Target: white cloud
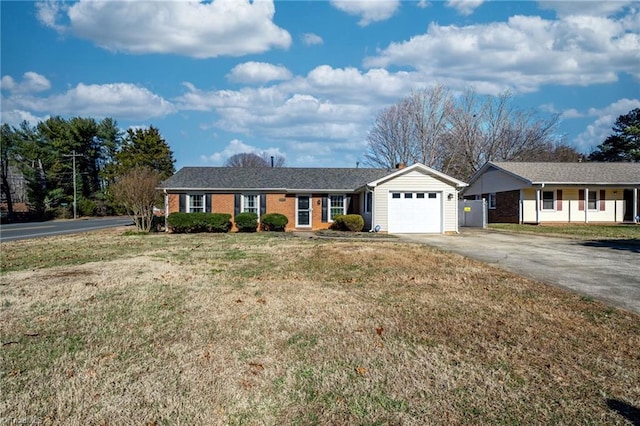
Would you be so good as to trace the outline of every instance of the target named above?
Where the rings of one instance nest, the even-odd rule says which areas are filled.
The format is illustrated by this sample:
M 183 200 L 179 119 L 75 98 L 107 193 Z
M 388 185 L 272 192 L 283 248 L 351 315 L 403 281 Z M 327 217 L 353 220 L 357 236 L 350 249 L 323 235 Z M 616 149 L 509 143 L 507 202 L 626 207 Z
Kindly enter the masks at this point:
M 0 87 L 2 90 L 6 90 L 13 93 L 32 93 L 41 92 L 50 89 L 51 84 L 47 78 L 35 72 L 26 72 L 23 76 L 22 82 L 16 82 L 12 77 L 7 75 L 2 77 L 0 81 Z
M 603 142 L 608 136 L 612 134 L 612 127 L 618 117 L 627 113 L 635 108 L 640 108 L 640 99 L 631 99 L 623 98 L 601 109 L 591 108 L 587 111 L 586 115 L 597 118 L 587 126 L 585 130 L 576 137 L 573 142 L 574 146 L 579 150 L 587 153 L 592 151 L 595 147 Z
M 289 48 L 292 36 L 286 31 L 273 23 L 275 8 L 272 1 L 226 0 L 215 0 L 209 3 L 194 1 L 116 1 L 82 0 L 68 7 L 62 7 L 56 2 L 41 3 L 38 8 L 38 16 L 41 22 L 59 31 L 67 30 L 78 37 L 91 40 L 105 49 L 137 54 L 158 53 L 182 55 L 198 58 L 209 58 L 221 56 L 239 56 L 266 52 L 273 48 Z M 60 16 L 64 13 L 69 21 L 68 26 L 61 22 Z
M 419 76 L 406 73 L 393 73 L 380 69 L 373 69 L 364 73 L 354 68 L 334 68 L 324 65 L 311 70 L 307 76 L 300 76 L 266 87 L 247 87 L 237 90 L 224 90 L 204 91 L 187 82 L 183 84 L 187 91 L 175 100 L 177 108 L 181 110 L 213 111 L 217 119 L 211 126 L 227 131 L 262 137 L 283 142 L 322 141 L 329 143 L 343 144 L 343 149 L 351 149 L 356 141 L 366 139 L 366 134 L 377 111 L 405 96 L 413 89 L 424 86 L 424 82 Z
M 366 26 L 373 22 L 382 21 L 386 20 L 393 16 L 400 6 L 400 0 L 331 0 L 331 4 L 338 9 L 351 15 L 358 16 L 361 18 L 357 25 Z
M 603 16 L 610 16 L 638 2 L 631 0 L 618 1 L 620 0 L 610 1 L 560 1 L 554 0 L 550 1 L 537 1 L 541 9 L 554 10 L 558 16 L 582 15 Z
M 478 6 L 479 7 L 485 0 L 446 0 L 446 6 L 452 8 L 456 9 L 460 14 L 467 16 L 472 14 Z
M 245 143 L 238 139 L 232 139 L 226 147 L 222 150 L 209 155 L 201 155 L 201 161 L 204 163 L 218 166 L 223 165 L 225 161 L 234 155 L 242 153 L 254 153 L 260 155 L 264 154 L 275 157 L 279 156 L 286 157 L 280 150 L 279 148 L 272 148 L 262 149 Z
M 265 83 L 270 81 L 287 80 L 292 78 L 292 74 L 286 67 L 262 62 L 253 62 L 253 61 L 236 65 L 227 76 L 229 81 L 243 83 Z
M 301 38 L 303 43 L 308 46 L 313 45 L 318 45 L 323 44 L 323 40 L 319 35 L 312 33 L 304 33 Z
M 89 116 L 113 116 L 117 118 L 134 119 L 147 119 L 153 117 L 162 117 L 175 111 L 175 107 L 169 102 L 145 88 L 126 83 L 118 83 L 97 85 L 80 83 L 62 94 L 56 94 L 46 97 L 24 96 L 10 96 L 3 99 L 3 110 L 21 110 L 38 111 L 53 114 Z
M 577 110 L 573 108 L 565 110 L 561 114 L 561 118 L 564 119 L 570 119 L 581 118 L 585 116 Z
M 538 90 L 542 85 L 552 84 L 585 86 L 598 83 L 608 83 L 617 81 L 619 73 L 627 73 L 640 80 L 640 49 L 640 37 L 636 23 L 635 32 L 629 29 L 630 23 L 638 19 L 638 11 L 629 11 L 630 15 L 618 20 L 609 18 L 586 16 L 573 16 L 553 21 L 531 16 L 514 16 L 503 22 L 463 26 L 431 24 L 425 34 L 415 36 L 405 42 L 393 43 L 378 52 L 377 56 L 366 58 L 365 65 L 369 67 L 410 66 L 422 74 L 426 81 L 436 80 L 454 87 L 462 85 L 494 85 L 496 90 L 512 89 L 518 92 L 529 92 Z
M 2 111 L 0 114 L 0 123 L 4 124 L 8 124 L 16 127 L 20 125 L 23 121 L 27 121 L 31 126 L 35 126 L 39 122 L 47 120 L 49 117 L 48 115 L 44 116 L 36 116 L 29 112 L 17 109 L 7 111 Z
M 430 2 L 426 0 L 419 0 L 417 4 L 415 5 L 420 8 L 426 8 L 430 6 Z
M 68 5 L 61 1 L 48 0 L 44 1 L 36 2 L 37 18 L 44 25 L 54 29 L 59 32 L 63 32 L 67 29 L 64 25 L 57 23 L 64 17 L 65 13 L 68 9 Z

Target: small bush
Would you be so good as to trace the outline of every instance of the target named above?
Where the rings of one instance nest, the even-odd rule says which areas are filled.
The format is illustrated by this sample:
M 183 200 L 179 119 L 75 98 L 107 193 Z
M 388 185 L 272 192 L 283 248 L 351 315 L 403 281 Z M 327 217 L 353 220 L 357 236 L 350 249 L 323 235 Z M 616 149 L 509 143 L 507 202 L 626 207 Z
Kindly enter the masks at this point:
M 277 213 L 270 213 L 263 215 L 260 219 L 261 229 L 265 231 L 271 231 L 284 232 L 285 228 L 288 223 L 288 219 L 285 215 Z
M 254 232 L 257 230 L 258 222 L 258 214 L 251 212 L 243 212 L 235 216 L 235 224 L 239 232 Z
M 333 218 L 333 222 L 330 228 L 336 230 L 356 232 L 360 232 L 364 227 L 364 220 L 361 215 L 353 214 L 349 214 L 345 215 L 338 215 Z
M 86 198 L 82 198 L 78 200 L 77 209 L 77 214 L 81 216 L 94 216 L 97 208 L 96 203 L 92 200 Z
M 152 218 L 150 232 L 160 232 L 164 226 L 165 221 L 164 216 L 159 216 L 153 215 Z M 138 218 L 137 230 L 142 228 L 141 223 L 141 218 Z
M 228 232 L 231 228 L 231 215 L 222 213 L 204 213 L 200 212 L 190 213 L 175 212 L 168 215 L 168 226 L 170 231 L 176 233 L 189 233 L 210 232 L 221 233 Z

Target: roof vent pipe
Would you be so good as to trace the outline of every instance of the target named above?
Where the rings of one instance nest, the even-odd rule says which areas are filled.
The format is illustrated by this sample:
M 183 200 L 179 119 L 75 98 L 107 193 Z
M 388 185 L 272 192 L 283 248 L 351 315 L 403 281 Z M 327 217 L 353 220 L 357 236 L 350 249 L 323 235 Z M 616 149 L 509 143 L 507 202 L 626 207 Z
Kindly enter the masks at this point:
M 271 168 L 274 168 L 274 156 L 269 157 L 271 158 Z

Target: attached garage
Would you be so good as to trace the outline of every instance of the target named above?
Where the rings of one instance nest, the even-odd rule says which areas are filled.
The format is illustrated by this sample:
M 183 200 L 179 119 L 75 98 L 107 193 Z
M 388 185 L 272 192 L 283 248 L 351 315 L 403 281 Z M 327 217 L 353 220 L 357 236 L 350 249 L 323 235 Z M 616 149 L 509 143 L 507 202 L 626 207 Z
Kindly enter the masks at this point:
M 415 164 L 409 167 L 403 168 L 392 174 L 369 184 L 367 189 L 373 192 L 373 209 L 372 226 L 389 233 L 442 233 L 458 231 L 458 193 L 467 184 L 421 164 Z
M 442 215 L 442 194 L 438 192 L 393 191 L 389 192 L 388 211 L 388 232 L 393 233 L 441 233 L 443 228 Z

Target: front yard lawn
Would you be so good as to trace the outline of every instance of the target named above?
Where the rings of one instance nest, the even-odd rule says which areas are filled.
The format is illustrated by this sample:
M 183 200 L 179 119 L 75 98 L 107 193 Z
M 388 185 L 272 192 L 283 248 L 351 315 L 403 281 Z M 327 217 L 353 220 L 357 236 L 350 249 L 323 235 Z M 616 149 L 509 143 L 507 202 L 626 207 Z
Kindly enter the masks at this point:
M 0 418 L 7 422 L 29 421 L 50 424 L 514 424 L 632 424 L 640 406 L 640 317 L 464 258 L 424 246 L 386 240 L 357 241 L 294 237 L 288 234 L 206 234 L 125 236 L 122 229 L 77 235 L 3 243 L 0 255 L 0 334 L 2 342 L 0 365 Z

